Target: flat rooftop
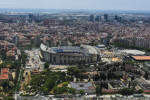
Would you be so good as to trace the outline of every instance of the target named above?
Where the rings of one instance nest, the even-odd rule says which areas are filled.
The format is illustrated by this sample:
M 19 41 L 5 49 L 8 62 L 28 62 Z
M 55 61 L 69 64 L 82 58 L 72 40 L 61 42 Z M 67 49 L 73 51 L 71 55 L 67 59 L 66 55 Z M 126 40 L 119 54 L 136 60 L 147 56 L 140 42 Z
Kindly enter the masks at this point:
M 91 82 L 70 82 L 72 88 L 74 88 L 78 90 L 83 90 L 94 89 L 94 88 Z
M 148 61 L 150 60 L 150 56 L 133 56 L 132 55 L 133 59 L 137 60 Z
M 1 72 L 0 80 L 8 79 L 8 75 L 9 69 L 7 68 L 3 68 L 2 67 Z
M 144 55 L 145 53 L 145 52 L 138 50 L 131 50 L 127 49 L 125 50 L 121 50 L 118 52 L 123 53 L 124 53 L 132 55 Z

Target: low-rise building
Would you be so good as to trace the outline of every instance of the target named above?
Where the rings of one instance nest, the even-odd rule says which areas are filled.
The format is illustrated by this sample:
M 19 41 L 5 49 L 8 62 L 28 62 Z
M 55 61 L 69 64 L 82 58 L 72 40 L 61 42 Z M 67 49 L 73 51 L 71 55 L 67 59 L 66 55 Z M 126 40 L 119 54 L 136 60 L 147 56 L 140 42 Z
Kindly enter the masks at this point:
M 132 56 L 132 58 L 136 61 L 150 61 L 150 56 Z
M 40 75 L 40 71 L 38 70 L 32 70 L 31 73 L 33 76 L 38 75 Z
M 14 50 L 10 50 L 6 52 L 7 58 L 11 59 L 15 59 L 16 57 L 16 52 Z
M 12 80 L 12 74 L 13 73 L 9 72 L 9 68 L 3 68 L 1 69 L 0 78 L 0 83 L 5 82 L 9 82 L 7 81 Z
M 84 90 L 84 92 L 90 94 L 94 94 L 95 93 L 95 89 L 91 82 L 71 82 L 70 84 L 72 88 L 76 89 L 76 93 L 80 93 L 81 90 Z

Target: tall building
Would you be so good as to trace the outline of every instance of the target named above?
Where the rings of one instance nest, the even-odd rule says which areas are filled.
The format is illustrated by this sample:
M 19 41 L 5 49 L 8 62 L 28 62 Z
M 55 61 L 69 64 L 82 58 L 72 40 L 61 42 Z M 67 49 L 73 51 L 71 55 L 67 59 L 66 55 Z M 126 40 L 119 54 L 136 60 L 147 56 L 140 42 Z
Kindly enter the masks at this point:
M 119 18 L 116 14 L 115 16 L 115 20 L 118 21 L 119 21 Z
M 19 37 L 18 36 L 14 36 L 13 39 L 13 43 L 16 45 L 20 44 L 19 43 Z
M 33 14 L 29 14 L 29 17 L 28 22 L 31 23 L 33 23 L 31 22 L 36 20 L 36 18 Z
M 108 37 L 109 36 L 105 37 L 101 37 L 101 43 L 105 45 L 106 46 L 110 45 L 109 44 L 109 40 L 110 41 Z
M 5 34 L 0 34 L 0 40 L 5 40 L 6 36 Z
M 94 15 L 90 15 L 90 21 L 94 21 Z
M 33 14 L 29 14 L 29 18 L 32 19 L 34 18 Z
M 39 46 L 40 46 L 41 40 L 40 39 L 40 35 L 39 37 L 38 35 L 34 37 L 34 45 Z
M 122 17 L 120 17 L 116 15 L 115 16 L 115 20 L 119 22 L 122 22 Z
M 108 21 L 108 14 L 104 14 L 104 20 L 107 21 Z
M 99 21 L 98 22 L 102 19 L 101 18 L 100 16 L 96 16 L 95 21 Z

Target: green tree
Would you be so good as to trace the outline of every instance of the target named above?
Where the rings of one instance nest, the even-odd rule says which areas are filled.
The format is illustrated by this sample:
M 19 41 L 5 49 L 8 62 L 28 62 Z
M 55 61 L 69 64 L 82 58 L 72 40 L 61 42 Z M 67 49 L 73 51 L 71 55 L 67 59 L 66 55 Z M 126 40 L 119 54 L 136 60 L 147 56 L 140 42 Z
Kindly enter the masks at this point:
M 23 84 L 23 87 L 26 91 L 27 87 L 27 84 Z
M 30 80 L 31 91 L 32 89 L 31 93 L 32 92 L 40 91 L 42 89 L 41 84 L 42 86 L 44 81 L 45 81 L 41 75 L 33 77 L 31 81 Z
M 3 97 L 3 100 L 16 100 L 14 98 L 10 97 Z
M 76 92 L 77 91 L 73 88 L 69 88 L 68 86 L 68 83 L 67 82 L 63 82 L 61 87 L 56 86 L 52 89 L 54 94 L 60 94 L 67 93 L 68 94 L 69 93 L 74 95 Z
M 135 88 L 137 84 L 138 83 L 133 82 L 132 85 L 132 90 L 135 90 Z
M 131 86 L 129 81 L 128 87 L 130 90 L 130 86 Z
M 63 93 L 68 93 L 69 92 L 68 83 L 67 82 L 63 82 L 62 85 L 61 90 L 62 88 Z
M 67 76 L 65 77 L 66 81 L 69 81 L 67 82 L 73 81 L 72 77 L 71 76 Z
M 52 91 L 52 88 L 56 85 L 55 80 L 54 80 L 51 78 L 50 78 L 46 80 L 44 87 L 47 88 L 48 88 L 48 93 L 51 89 Z
M 76 67 L 69 67 L 67 71 L 67 74 L 73 76 L 74 75 L 79 78 L 80 74 L 80 72 L 78 68 Z
M 49 91 L 49 89 L 45 86 L 44 85 L 44 90 L 43 90 L 46 95 Z
M 25 66 L 27 57 L 27 54 L 23 51 L 21 51 L 21 58 L 23 66 Z
M 32 92 L 41 92 L 47 94 L 52 90 L 53 90 L 55 94 L 68 93 L 68 87 L 69 89 L 68 84 L 68 83 L 64 81 L 66 81 L 65 76 L 66 78 L 66 73 L 62 72 L 53 72 L 49 69 L 45 69 L 42 73 L 41 71 L 41 75 L 34 76 L 31 80 L 30 83 L 31 88 L 29 89 L 27 89 L 27 91 Z M 62 83 L 62 87 L 53 87 L 56 86 L 61 83 Z
M 96 89 L 96 94 L 98 97 L 101 93 L 102 95 L 102 88 L 99 86 L 97 86 Z
M 76 93 L 76 89 L 72 88 L 69 88 L 69 93 L 73 95 L 77 94 Z
M 44 67 L 45 69 L 49 68 L 49 64 L 46 62 L 45 64 L 44 62 Z
M 120 91 L 122 95 L 129 95 L 133 94 L 134 90 L 132 89 L 126 88 L 122 88 L 124 89 L 120 89 L 122 90 Z
M 140 89 L 138 91 L 139 94 L 143 93 L 143 91 L 144 90 Z
M 83 95 L 85 94 L 84 90 L 80 90 L 80 94 Z
M 59 87 L 56 86 L 52 89 L 54 94 L 60 94 L 60 90 Z
M 67 87 L 68 85 L 68 83 L 67 82 L 63 82 L 62 85 L 63 87 Z

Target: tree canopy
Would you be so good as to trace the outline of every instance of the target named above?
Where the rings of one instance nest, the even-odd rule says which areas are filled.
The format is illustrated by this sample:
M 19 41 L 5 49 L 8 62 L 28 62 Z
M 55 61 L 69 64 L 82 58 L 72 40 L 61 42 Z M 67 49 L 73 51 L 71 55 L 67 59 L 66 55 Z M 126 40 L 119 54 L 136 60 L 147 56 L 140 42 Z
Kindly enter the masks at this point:
M 45 64 L 44 62 L 44 67 L 45 69 L 49 68 L 49 64 L 46 62 Z

